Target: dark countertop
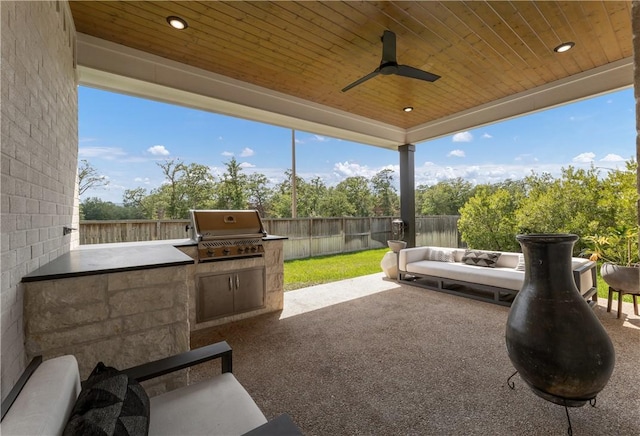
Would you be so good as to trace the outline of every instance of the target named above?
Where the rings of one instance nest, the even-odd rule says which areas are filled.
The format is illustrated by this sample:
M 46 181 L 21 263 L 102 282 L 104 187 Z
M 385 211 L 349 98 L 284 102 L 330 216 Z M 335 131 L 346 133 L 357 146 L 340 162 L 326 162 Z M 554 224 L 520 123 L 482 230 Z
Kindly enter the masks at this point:
M 106 273 L 110 273 L 153 268 L 193 264 L 194 260 L 171 245 L 162 244 L 152 245 L 124 246 L 105 248 L 102 243 L 100 248 L 82 249 L 73 250 L 62 255 L 22 278 L 23 282 L 39 281 Z
M 177 239 L 175 240 L 147 241 L 122 243 L 83 245 L 62 255 L 50 262 L 23 277 L 21 282 L 30 282 L 108 273 L 193 264 L 194 260 L 175 247 L 196 245 L 198 243 L 190 239 Z M 269 235 L 262 239 L 266 241 L 281 240 L 288 238 L 274 235 Z

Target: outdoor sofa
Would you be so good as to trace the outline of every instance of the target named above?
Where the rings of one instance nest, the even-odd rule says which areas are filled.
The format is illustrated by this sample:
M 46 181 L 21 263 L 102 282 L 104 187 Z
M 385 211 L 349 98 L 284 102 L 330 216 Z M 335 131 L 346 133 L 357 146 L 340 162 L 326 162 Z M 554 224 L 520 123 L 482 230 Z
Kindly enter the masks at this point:
M 145 434 L 148 426 L 148 435 L 301 435 L 300 431 L 286 413 L 268 421 L 247 392 L 232 373 L 232 350 L 226 342 L 221 342 L 121 371 L 97 365 L 89 378 L 81 384 L 77 362 L 74 356 L 66 355 L 43 361 L 41 356 L 34 358 L 16 385 L 2 403 L 2 422 L 0 426 L 3 435 L 122 434 Z M 222 373 L 203 381 L 149 398 L 139 383 L 213 359 L 221 359 Z
M 521 253 L 425 246 L 401 249 L 398 254 L 398 281 L 434 290 L 489 302 L 510 307 L 517 293 L 522 287 L 524 279 L 524 258 Z M 575 283 L 583 298 L 593 307 L 597 302 L 596 263 L 585 258 L 572 258 L 572 265 Z

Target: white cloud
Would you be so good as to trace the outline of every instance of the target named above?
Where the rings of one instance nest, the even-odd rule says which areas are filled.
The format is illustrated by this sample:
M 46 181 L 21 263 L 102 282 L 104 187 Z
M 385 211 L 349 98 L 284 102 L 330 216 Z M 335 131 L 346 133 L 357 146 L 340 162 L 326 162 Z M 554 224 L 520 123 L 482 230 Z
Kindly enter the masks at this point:
M 222 156 L 229 157 L 233 157 L 234 155 L 234 153 L 227 151 L 225 151 L 221 153 Z
M 324 136 L 318 135 L 316 134 L 312 136 L 312 140 L 316 142 L 326 142 L 330 140 L 330 139 Z
M 514 158 L 515 161 L 520 162 L 538 162 L 538 158 L 531 154 L 521 154 Z
M 120 148 L 112 147 L 81 147 L 78 151 L 79 157 L 84 158 L 99 158 L 107 160 L 115 160 L 127 156 L 127 152 Z
M 607 154 L 607 155 L 599 161 L 604 162 L 623 162 L 626 160 L 620 156 L 616 154 Z
M 151 182 L 149 178 L 147 177 L 143 178 L 139 177 L 136 177 L 133 182 L 142 183 L 146 185 L 149 185 Z
M 486 139 L 490 139 L 494 137 L 493 136 L 487 133 L 484 133 L 482 136 L 482 138 Z
M 465 152 L 464 151 L 459 149 L 456 149 L 451 151 L 446 155 L 449 157 L 458 157 L 462 158 L 466 156 Z
M 245 169 L 248 168 L 253 168 L 256 166 L 252 164 L 247 162 L 243 162 L 239 164 L 240 167 Z
M 443 181 L 459 177 L 464 179 L 474 184 L 495 183 L 509 179 L 518 180 L 530 175 L 532 170 L 539 174 L 545 172 L 549 173 L 555 176 L 560 176 L 562 165 L 519 164 L 509 165 L 500 164 L 465 165 L 441 166 L 427 161 L 424 165 L 415 168 L 415 179 L 417 185 L 424 185 L 431 186 Z
M 164 145 L 155 145 L 153 146 L 148 148 L 146 151 L 155 156 L 168 156 L 170 153 L 166 148 Z
M 240 154 L 240 157 L 249 157 L 254 155 L 255 153 L 253 149 L 247 147 L 245 148 L 244 148 Z
M 357 163 L 353 162 L 345 161 L 347 162 L 339 162 L 334 164 L 334 177 L 341 179 L 348 177 L 353 177 L 362 176 L 368 178 L 373 177 L 380 169 L 371 168 L 365 165 L 361 165 Z M 393 169 L 393 166 L 387 166 Z
M 471 133 L 467 131 L 463 132 L 460 132 L 455 134 L 452 138 L 453 142 L 470 142 L 474 139 Z
M 370 172 L 366 166 L 362 166 L 357 163 L 347 161 L 343 162 L 339 162 L 334 164 L 334 171 L 339 175 L 344 177 L 348 177 L 361 176 Z
M 596 155 L 592 152 L 586 152 L 580 154 L 576 156 L 572 159 L 572 162 L 579 163 L 588 163 L 594 161 Z

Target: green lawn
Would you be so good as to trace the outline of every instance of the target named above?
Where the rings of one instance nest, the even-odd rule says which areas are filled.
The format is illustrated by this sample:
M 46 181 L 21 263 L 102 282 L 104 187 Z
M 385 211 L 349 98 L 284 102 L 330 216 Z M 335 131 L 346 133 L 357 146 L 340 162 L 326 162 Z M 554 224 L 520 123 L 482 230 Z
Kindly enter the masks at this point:
M 380 261 L 389 248 L 383 248 L 336 255 L 332 255 L 285 261 L 284 266 L 284 290 L 288 291 L 305 287 L 366 275 L 381 272 Z M 608 286 L 600 276 L 598 271 L 598 297 L 606 300 L 608 296 Z M 631 302 L 631 296 L 627 295 L 624 300 Z
M 381 272 L 380 263 L 384 255 L 390 249 L 386 248 L 375 249 L 343 254 L 323 256 L 303 259 L 289 260 L 284 262 L 284 289 L 287 291 L 309 286 L 351 278 Z

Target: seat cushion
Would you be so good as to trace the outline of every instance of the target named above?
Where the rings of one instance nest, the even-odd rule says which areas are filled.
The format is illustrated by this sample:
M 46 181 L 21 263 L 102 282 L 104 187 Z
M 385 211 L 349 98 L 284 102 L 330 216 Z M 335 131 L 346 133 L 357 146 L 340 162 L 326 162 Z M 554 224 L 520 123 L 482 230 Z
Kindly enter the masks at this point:
M 489 268 L 469 265 L 458 262 L 452 263 L 428 261 L 421 261 L 407 264 L 407 272 L 462 281 L 513 290 L 521 290 L 524 279 L 524 272 L 516 271 L 512 268 L 505 268 L 499 267 Z
M 67 355 L 44 361 L 32 375 L 2 421 L 1 428 L 2 434 L 11 435 L 61 435 L 81 388 L 77 361 L 74 356 Z
M 150 435 L 240 435 L 268 421 L 244 388 L 230 372 L 212 377 L 208 380 L 174 390 L 151 398 Z

